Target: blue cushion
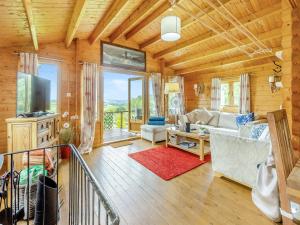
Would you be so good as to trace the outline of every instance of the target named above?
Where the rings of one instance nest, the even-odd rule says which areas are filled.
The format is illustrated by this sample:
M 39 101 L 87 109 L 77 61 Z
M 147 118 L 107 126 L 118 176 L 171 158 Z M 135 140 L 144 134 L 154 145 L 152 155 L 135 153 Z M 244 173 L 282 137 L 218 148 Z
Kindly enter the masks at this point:
M 265 123 L 261 123 L 263 124 L 258 124 L 253 126 L 251 130 L 250 137 L 256 139 L 258 139 L 261 135 L 267 126 L 267 124 Z
M 236 119 L 236 123 L 238 127 L 239 127 L 248 123 L 249 122 L 250 122 L 254 121 L 255 117 L 254 119 L 254 114 L 253 112 L 251 113 L 245 114 L 237 116 Z
M 165 121 L 148 121 L 148 125 L 165 125 Z
M 165 121 L 165 117 L 156 117 L 152 116 L 154 117 L 150 117 L 149 120 L 150 121 Z

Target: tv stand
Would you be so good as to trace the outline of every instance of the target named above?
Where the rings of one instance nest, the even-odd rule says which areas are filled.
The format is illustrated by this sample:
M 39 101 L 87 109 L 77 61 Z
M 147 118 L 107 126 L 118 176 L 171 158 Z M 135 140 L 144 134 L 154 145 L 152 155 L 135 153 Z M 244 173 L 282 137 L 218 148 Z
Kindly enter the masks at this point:
M 52 114 L 43 116 L 26 118 L 10 118 L 6 119 L 7 127 L 7 145 L 8 152 L 14 152 L 24 150 L 39 148 L 46 148 L 54 145 L 59 144 L 60 118 L 60 114 Z M 20 170 L 23 168 L 22 163 L 22 154 L 18 154 L 14 157 L 15 163 L 15 169 Z

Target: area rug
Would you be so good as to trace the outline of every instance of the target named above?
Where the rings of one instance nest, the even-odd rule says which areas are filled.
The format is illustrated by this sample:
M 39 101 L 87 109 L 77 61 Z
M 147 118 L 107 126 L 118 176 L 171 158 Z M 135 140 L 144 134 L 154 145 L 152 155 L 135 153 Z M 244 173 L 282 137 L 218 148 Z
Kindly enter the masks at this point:
M 123 146 L 132 145 L 133 143 L 134 142 L 126 141 L 122 141 L 120 142 L 114 143 L 109 146 L 112 146 L 114 148 L 118 148 Z
M 163 146 L 153 148 L 143 151 L 129 154 L 129 156 L 160 177 L 165 180 L 169 180 L 180 175 L 185 173 L 205 163 L 210 161 L 211 158 L 209 154 L 205 156 L 205 158 L 203 161 L 199 159 L 199 156 L 180 150 L 173 148 L 167 148 Z

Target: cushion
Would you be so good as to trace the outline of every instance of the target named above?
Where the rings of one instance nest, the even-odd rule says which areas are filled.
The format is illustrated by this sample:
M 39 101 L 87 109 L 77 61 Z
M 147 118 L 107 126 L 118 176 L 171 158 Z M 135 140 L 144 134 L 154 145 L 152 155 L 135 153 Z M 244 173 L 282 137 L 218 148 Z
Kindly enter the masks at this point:
M 265 129 L 268 125 L 265 123 L 261 123 L 263 124 L 257 124 L 252 127 L 250 137 L 254 139 L 259 139 L 259 138 Z
M 238 115 L 236 118 L 236 122 L 238 127 L 239 127 L 248 123 L 249 122 L 255 121 L 254 120 L 254 113 L 248 113 L 250 114 L 246 114 Z
M 210 111 L 210 112 L 213 116 L 209 122 L 208 121 L 208 125 L 210 125 L 216 127 L 217 127 L 219 122 L 220 112 L 218 111 Z
M 269 142 L 270 140 L 269 126 L 267 126 L 263 131 L 259 138 L 257 139 L 261 141 L 265 141 Z
M 213 117 L 213 116 L 210 112 L 205 109 L 201 110 L 197 110 L 195 113 L 195 116 L 194 117 L 196 121 L 197 124 L 208 124 L 208 123 Z
M 149 118 L 149 121 L 165 121 L 165 117 L 157 117 L 153 116 Z
M 236 120 L 237 114 L 231 113 L 221 112 L 220 114 L 218 127 L 221 127 L 231 129 L 238 130 L 238 125 L 237 127 Z
M 191 112 L 186 114 L 187 117 L 189 122 L 193 124 L 196 123 L 195 114 L 195 110 Z
M 163 125 L 161 126 L 165 125 L 165 121 L 148 121 L 148 125 Z
M 248 124 L 244 125 L 239 126 L 239 135 L 240 137 L 249 138 L 251 135 L 252 126 Z

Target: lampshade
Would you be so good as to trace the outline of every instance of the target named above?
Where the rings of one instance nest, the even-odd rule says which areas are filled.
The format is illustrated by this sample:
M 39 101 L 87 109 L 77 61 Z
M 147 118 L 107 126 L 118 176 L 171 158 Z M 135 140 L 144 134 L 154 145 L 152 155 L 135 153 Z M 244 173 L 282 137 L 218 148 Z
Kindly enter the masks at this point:
M 180 89 L 179 87 L 179 83 L 172 82 L 170 83 L 166 83 L 165 86 L 165 94 L 174 93 L 179 93 Z
M 180 33 L 181 31 L 181 21 L 179 17 L 175 16 L 165 16 L 161 21 L 161 39 L 165 41 L 175 41 L 179 39 L 180 39 L 181 35 Z

